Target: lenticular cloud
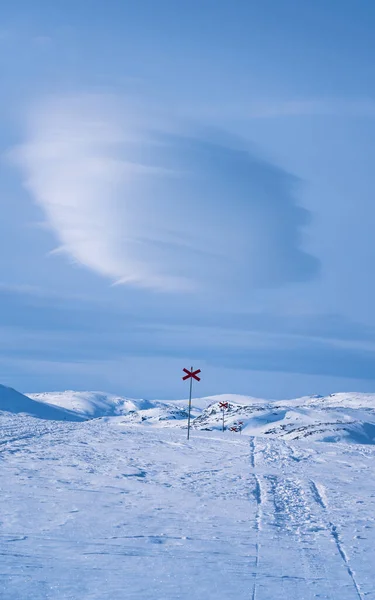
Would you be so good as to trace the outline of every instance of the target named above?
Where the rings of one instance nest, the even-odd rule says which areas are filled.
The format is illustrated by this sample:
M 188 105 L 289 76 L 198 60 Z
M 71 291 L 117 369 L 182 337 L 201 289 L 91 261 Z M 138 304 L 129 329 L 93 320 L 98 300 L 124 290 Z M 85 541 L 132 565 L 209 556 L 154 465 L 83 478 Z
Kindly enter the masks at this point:
M 294 179 L 282 170 L 236 146 L 204 135 L 173 134 L 153 126 L 139 115 L 106 98 L 79 96 L 50 101 L 32 113 L 25 143 L 14 153 L 24 175 L 24 181 L 32 197 L 43 209 L 48 223 L 58 239 L 58 250 L 70 256 L 77 262 L 116 283 L 128 284 L 165 291 L 236 289 L 277 286 L 314 277 L 318 267 L 317 261 L 301 249 L 301 228 L 308 223 L 308 213 L 297 204 L 294 195 Z

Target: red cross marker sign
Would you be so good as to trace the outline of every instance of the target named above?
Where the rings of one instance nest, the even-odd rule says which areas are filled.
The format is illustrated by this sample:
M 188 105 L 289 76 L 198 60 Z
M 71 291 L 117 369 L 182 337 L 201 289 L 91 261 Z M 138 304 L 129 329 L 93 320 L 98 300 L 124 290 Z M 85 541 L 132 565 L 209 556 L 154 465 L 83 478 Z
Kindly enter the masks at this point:
M 189 396 L 188 415 L 187 439 L 189 440 L 190 436 L 190 431 L 191 411 L 192 389 L 193 379 L 194 379 L 199 382 L 201 378 L 197 376 L 202 371 L 199 369 L 194 370 L 192 366 L 190 370 L 184 368 L 183 371 L 186 375 L 182 377 L 183 381 L 190 380 L 190 392 Z
M 194 371 L 193 370 L 192 368 L 191 371 L 185 368 L 182 370 L 187 374 L 183 377 L 182 378 L 184 381 L 190 378 L 197 380 L 195 381 L 200 381 L 200 377 L 198 377 L 198 374 L 202 372 L 200 371 L 202 370 L 198 369 Z
M 229 405 L 228 402 L 220 402 L 219 405 L 220 408 L 223 409 L 227 409 Z

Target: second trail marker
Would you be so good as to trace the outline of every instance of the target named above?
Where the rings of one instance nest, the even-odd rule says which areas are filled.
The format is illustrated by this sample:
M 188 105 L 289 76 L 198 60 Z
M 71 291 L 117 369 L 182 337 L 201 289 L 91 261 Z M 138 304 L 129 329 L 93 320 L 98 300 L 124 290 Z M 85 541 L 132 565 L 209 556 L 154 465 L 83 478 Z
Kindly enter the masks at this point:
M 225 429 L 225 424 L 224 420 L 225 410 L 228 409 L 229 405 L 229 403 L 227 402 L 220 402 L 219 405 L 222 411 L 222 430 L 224 433 Z

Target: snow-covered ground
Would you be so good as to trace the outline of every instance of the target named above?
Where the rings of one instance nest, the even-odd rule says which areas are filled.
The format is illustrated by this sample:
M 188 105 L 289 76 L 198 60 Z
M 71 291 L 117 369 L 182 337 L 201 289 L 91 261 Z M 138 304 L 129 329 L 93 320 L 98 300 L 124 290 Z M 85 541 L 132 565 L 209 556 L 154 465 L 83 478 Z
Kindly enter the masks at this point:
M 69 417 L 53 420 L 40 414 L 27 416 L 36 406 L 18 398 L 21 410 L 9 412 L 9 399 L 0 416 L 0 598 L 6 600 L 171 600 L 180 599 L 299 600 L 321 598 L 333 600 L 375 600 L 374 500 L 375 496 L 374 468 L 375 448 L 368 435 L 367 443 L 358 443 L 350 431 L 373 419 L 374 396 L 333 395 L 322 408 L 322 398 L 276 403 L 275 412 L 287 411 L 281 419 L 269 414 L 270 405 L 263 401 L 229 399 L 234 413 L 250 411 L 245 435 L 219 431 L 218 413 L 211 414 L 219 398 L 205 399 L 194 403 L 198 419 L 207 417 L 212 431 L 198 424 L 187 443 L 184 412 L 187 403 L 149 403 L 119 399 L 115 404 L 123 406 L 116 416 L 103 397 L 101 401 L 106 417 L 76 421 Z M 331 426 L 330 442 L 323 442 L 317 433 L 296 439 L 283 429 L 266 435 L 264 428 L 297 422 L 294 413 L 302 419 L 304 427 L 327 414 L 324 437 Z M 86 395 L 86 408 L 77 396 L 75 400 L 80 418 L 96 404 L 96 394 Z M 66 395 L 57 402 L 67 416 L 74 410 Z M 332 422 L 349 414 L 346 429 L 327 424 L 329 414 Z M 53 405 L 51 398 L 44 396 L 42 407 Z M 0 408 L 7 391 L 0 388 Z M 252 421 L 262 414 L 264 425 Z M 142 418 L 149 409 L 154 416 Z

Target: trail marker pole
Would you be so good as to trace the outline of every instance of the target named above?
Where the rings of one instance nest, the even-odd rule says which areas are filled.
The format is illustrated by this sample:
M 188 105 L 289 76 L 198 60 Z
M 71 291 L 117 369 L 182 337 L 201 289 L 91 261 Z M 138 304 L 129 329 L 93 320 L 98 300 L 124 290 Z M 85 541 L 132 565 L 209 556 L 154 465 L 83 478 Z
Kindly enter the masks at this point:
M 190 381 L 190 389 L 189 396 L 188 415 L 188 427 L 187 438 L 189 441 L 190 435 L 190 431 L 191 413 L 191 408 L 192 390 L 192 385 L 193 379 L 191 376 Z M 192 367 L 191 371 L 193 369 Z
M 219 406 L 222 410 L 222 430 L 224 433 L 225 429 L 225 425 L 224 420 L 225 410 L 228 409 L 229 405 L 228 402 L 221 402 L 220 401 Z
M 230 431 L 236 432 L 240 432 L 241 435 L 242 431 L 243 421 L 237 421 L 236 423 L 235 421 L 232 427 L 230 427 Z
M 185 382 L 185 380 L 190 379 L 189 405 L 188 408 L 188 427 L 187 438 L 189 441 L 190 435 L 191 412 L 192 389 L 192 387 L 193 377 L 196 381 L 200 381 L 200 377 L 198 377 L 198 375 L 201 371 L 202 370 L 198 369 L 194 371 L 192 366 L 190 371 L 184 367 L 183 371 L 187 374 L 182 378 Z

